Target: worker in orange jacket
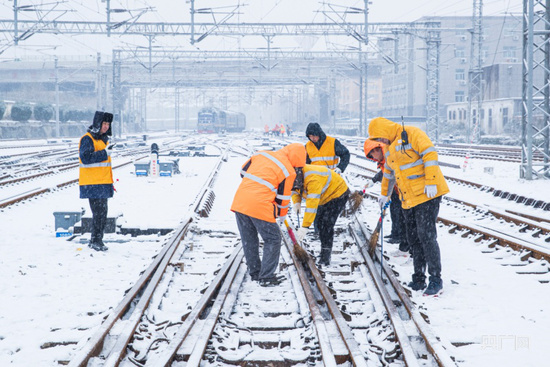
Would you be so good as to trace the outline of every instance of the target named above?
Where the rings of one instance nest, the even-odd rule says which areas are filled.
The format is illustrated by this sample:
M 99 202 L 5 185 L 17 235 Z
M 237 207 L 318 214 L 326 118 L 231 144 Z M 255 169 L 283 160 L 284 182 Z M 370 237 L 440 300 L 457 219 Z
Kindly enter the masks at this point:
M 261 151 L 252 156 L 242 167 L 241 173 L 242 181 L 238 188 L 230 209 L 235 213 L 250 276 L 254 280 L 259 280 L 261 286 L 272 286 L 280 284 L 281 279 L 275 276 L 280 254 L 281 240 L 281 234 L 277 221 L 283 221 L 287 213 L 291 196 L 291 191 L 296 175 L 296 169 L 304 168 L 306 159 L 306 151 L 304 145 L 297 143 L 288 145 L 277 151 Z M 263 254 L 261 261 L 259 254 L 259 243 L 258 232 L 264 241 Z

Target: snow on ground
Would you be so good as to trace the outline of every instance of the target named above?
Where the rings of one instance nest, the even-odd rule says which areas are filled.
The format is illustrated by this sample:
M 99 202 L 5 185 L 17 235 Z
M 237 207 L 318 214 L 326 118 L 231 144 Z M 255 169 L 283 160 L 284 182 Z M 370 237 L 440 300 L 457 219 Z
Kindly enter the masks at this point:
M 0 211 L 0 291 L 3 296 L 0 305 L 0 365 L 27 366 L 58 366 L 57 360 L 67 360 L 77 346 L 73 344 L 62 347 L 39 349 L 47 342 L 83 342 L 116 305 L 163 245 L 164 239 L 155 235 L 124 238 L 123 242 L 113 242 L 114 236 L 106 234 L 108 253 L 98 253 L 86 247 L 87 234 L 82 241 L 55 237 L 53 211 L 89 209 L 87 201 L 78 198 L 78 186 L 74 185 Z M 518 264 L 517 256 L 505 251 L 485 253 L 488 245 L 447 233 L 444 227 L 439 228 L 439 239 L 442 255 L 444 294 L 438 298 L 427 298 L 418 293 L 413 295 L 413 300 L 429 318 L 436 334 L 451 342 L 465 344 L 454 351 L 460 366 L 478 367 L 495 366 L 545 366 L 548 346 L 546 333 L 550 328 L 550 317 L 546 311 L 550 300 L 549 284 L 541 284 L 538 280 L 549 275 L 518 274 L 524 267 L 503 264 Z M 218 157 L 181 158 L 179 164 L 182 174 L 167 178 L 154 179 L 134 177 L 132 165 L 115 171 L 117 194 L 109 202 L 111 214 L 124 214 L 118 220 L 134 227 L 174 227 L 190 212 L 195 193 L 204 182 Z M 550 202 L 547 181 L 526 181 L 518 178 L 518 164 L 470 160 L 466 170 L 443 167 L 444 174 L 481 183 Z M 232 154 L 215 183 L 216 201 L 207 223 L 213 229 L 237 232 L 234 216 L 229 210 L 235 190 L 240 182 L 239 170 L 245 158 Z M 451 195 L 462 196 L 476 203 L 494 201 L 494 205 L 508 206 L 508 201 L 494 198 L 489 194 L 451 184 Z M 403 257 L 391 257 L 390 261 L 399 273 L 401 282 L 409 282 L 413 266 Z M 371 229 L 379 210 L 375 201 L 365 201 L 365 221 Z M 462 166 L 463 159 L 441 156 L 442 161 Z M 443 201 L 441 215 L 458 215 Z M 546 266 L 541 261 L 528 266 L 535 269 Z M 388 254 L 397 249 L 395 245 L 385 244 Z M 349 179 L 354 189 L 359 187 L 360 181 Z M 549 217 L 548 212 L 525 209 Z M 493 174 L 486 173 L 483 167 L 493 167 Z M 388 215 L 383 228 L 391 228 Z M 371 192 L 378 193 L 378 184 Z

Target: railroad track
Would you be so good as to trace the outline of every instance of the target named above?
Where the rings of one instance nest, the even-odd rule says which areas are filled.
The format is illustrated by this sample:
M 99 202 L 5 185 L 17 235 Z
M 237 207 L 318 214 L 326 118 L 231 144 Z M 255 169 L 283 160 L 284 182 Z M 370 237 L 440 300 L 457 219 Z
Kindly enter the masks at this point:
M 285 233 L 279 274 L 285 277 L 279 287 L 263 287 L 249 278 L 236 232 L 205 230 L 208 216 L 200 214 L 206 204 L 200 204 L 211 190 L 215 177 L 213 173 L 197 197 L 194 211 L 201 219 L 186 222 L 172 237 L 159 256 L 95 334 L 70 362 L 69 366 L 86 366 L 89 361 L 95 366 L 135 365 L 140 366 L 167 366 L 182 362 L 187 366 L 198 366 L 206 361 L 220 365 L 248 364 L 282 366 L 316 365 L 335 366 L 347 363 L 358 366 L 383 366 L 393 362 L 411 366 L 455 366 L 448 355 L 431 341 L 419 342 L 427 332 L 410 332 L 412 323 L 392 319 L 394 301 L 385 301 L 378 288 L 383 282 L 377 279 L 376 270 L 367 270 L 364 245 L 368 231 L 361 234 L 353 247 L 344 235 L 338 236 L 334 265 L 318 270 L 312 257 L 304 264 L 294 257 L 290 243 Z M 336 230 L 342 235 L 346 228 L 340 227 Z M 227 158 L 222 157 L 219 164 Z

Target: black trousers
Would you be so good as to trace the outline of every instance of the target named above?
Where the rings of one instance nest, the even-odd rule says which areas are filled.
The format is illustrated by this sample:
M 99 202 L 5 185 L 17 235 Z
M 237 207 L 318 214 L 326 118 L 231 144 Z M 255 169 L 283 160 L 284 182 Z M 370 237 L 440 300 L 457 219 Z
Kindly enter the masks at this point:
M 91 242 L 102 243 L 102 239 L 107 221 L 108 207 L 108 198 L 94 199 L 90 198 L 89 202 L 92 213 L 92 223 Z
M 410 252 L 410 246 L 408 242 L 405 227 L 405 220 L 400 198 L 399 193 L 395 190 L 392 191 L 390 206 L 389 206 L 392 225 L 391 230 L 390 237 L 399 239 L 399 250 L 406 252 Z
M 430 281 L 441 281 L 441 268 L 440 249 L 437 240 L 437 230 L 436 223 L 441 201 L 441 197 L 437 197 L 410 209 L 403 209 L 407 238 L 412 250 L 413 263 L 414 267 L 413 281 L 424 281 L 426 277 L 425 275 L 426 267 L 430 276 Z
M 344 194 L 337 198 L 332 200 L 325 204 L 319 206 L 317 212 L 314 223 L 319 232 L 319 236 L 321 243 L 321 248 L 320 259 L 321 263 L 330 263 L 330 260 L 333 243 L 334 231 L 334 227 L 338 217 L 345 207 L 347 201 L 349 196 L 349 189 Z

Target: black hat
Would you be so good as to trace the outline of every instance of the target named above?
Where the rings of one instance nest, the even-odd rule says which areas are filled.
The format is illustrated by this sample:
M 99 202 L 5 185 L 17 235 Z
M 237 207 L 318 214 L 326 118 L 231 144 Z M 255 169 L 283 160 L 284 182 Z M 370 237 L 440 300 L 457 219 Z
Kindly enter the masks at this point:
M 112 124 L 113 118 L 113 114 L 106 112 L 100 111 L 96 111 L 94 116 L 92 125 L 87 129 L 92 133 L 97 134 L 100 132 L 100 131 L 102 123 L 105 122 Z M 112 132 L 111 127 L 109 127 L 108 132 L 107 130 L 106 135 L 111 136 Z
M 104 114 L 103 121 L 106 122 L 112 123 L 113 119 L 113 114 L 106 112 L 104 112 Z

